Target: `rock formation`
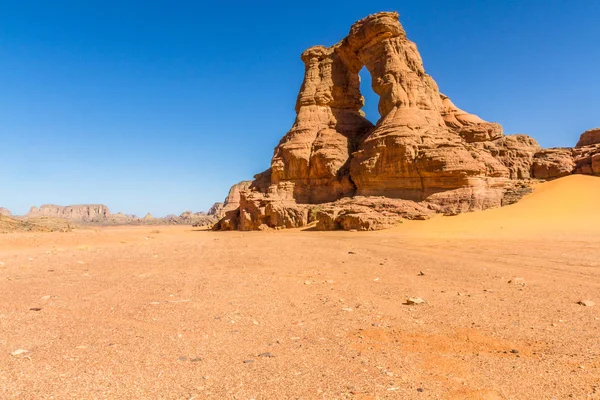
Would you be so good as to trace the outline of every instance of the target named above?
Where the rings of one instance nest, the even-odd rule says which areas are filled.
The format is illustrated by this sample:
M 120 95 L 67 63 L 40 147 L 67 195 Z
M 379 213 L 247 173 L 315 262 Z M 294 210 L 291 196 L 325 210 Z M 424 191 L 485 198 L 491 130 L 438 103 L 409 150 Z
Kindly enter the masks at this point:
M 576 146 L 576 148 L 580 148 L 593 145 L 600 144 L 600 128 L 596 128 L 587 131 L 582 134 Z
M 234 184 L 230 189 L 226 198 L 223 202 L 218 202 L 214 204 L 209 210 L 207 214 L 209 216 L 213 216 L 219 219 L 224 217 L 228 212 L 233 211 L 239 208 L 240 204 L 241 192 L 248 190 L 252 186 L 253 181 L 241 181 L 241 182 Z
M 416 45 L 408 40 L 396 13 L 385 12 L 372 15 L 354 24 L 348 36 L 332 47 L 314 46 L 300 56 L 305 65 L 305 75 L 296 104 L 297 120 L 275 149 L 270 169 L 256 176 L 250 188 L 241 192 L 239 208 L 226 214 L 215 229 L 256 229 L 303 226 L 311 222 L 311 216 L 320 215 L 317 229 L 376 229 L 390 223 L 390 218 L 424 218 L 435 212 L 451 214 L 500 206 L 514 201 L 523 190 L 511 180 L 530 178 L 535 155 L 540 149 L 536 141 L 525 135 L 504 136 L 501 126 L 459 109 L 449 98 L 440 92 L 436 83 L 425 71 Z M 359 72 L 364 66 L 371 74 L 373 91 L 379 95 L 380 119 L 374 127 L 360 111 L 365 102 L 360 92 Z
M 9 217 L 13 215 L 12 214 L 11 211 L 6 208 L 0 207 L 0 216 L 5 216 Z
M 534 155 L 532 170 L 532 177 L 539 179 L 552 179 L 561 177 L 572 174 L 583 174 L 600 176 L 600 128 L 596 128 L 587 131 L 582 134 L 577 144 L 574 148 L 554 148 L 541 150 Z
M 15 218 L 5 215 L 0 214 L 0 233 L 21 232 L 69 232 L 72 228 L 70 223 L 63 219 L 51 217 L 35 217 L 25 220 Z
M 224 203 L 222 202 L 217 202 L 213 204 L 209 210 L 208 209 L 207 215 L 212 216 L 218 217 L 221 216 L 221 212 L 224 206 Z M 238 198 L 238 202 L 239 204 L 239 200 Z
M 112 214 L 106 205 L 82 205 L 66 206 L 44 205 L 39 208 L 35 207 L 31 207 L 29 213 L 25 216 L 26 220 L 31 221 L 37 218 L 51 218 L 64 220 L 75 224 L 92 225 L 185 225 L 200 226 L 211 225 L 217 221 L 216 217 L 208 215 L 202 212 L 194 213 L 190 211 L 186 211 L 180 215 L 170 215 L 160 218 L 155 218 L 149 212 L 144 218 L 139 218 L 135 215 L 131 215 L 120 213 Z
M 70 221 L 79 222 L 105 222 L 110 216 L 110 212 L 106 206 L 98 204 L 92 205 L 85 205 L 61 206 L 46 204 L 48 205 L 42 205 L 39 209 L 36 207 L 32 207 L 26 216 L 27 218 L 40 217 L 49 217 L 62 218 Z

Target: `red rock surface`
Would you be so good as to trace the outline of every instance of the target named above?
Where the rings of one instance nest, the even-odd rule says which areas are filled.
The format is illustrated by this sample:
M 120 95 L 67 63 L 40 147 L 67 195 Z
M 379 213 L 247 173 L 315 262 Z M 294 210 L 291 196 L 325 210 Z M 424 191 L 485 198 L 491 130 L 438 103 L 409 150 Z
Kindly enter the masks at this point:
M 435 81 L 426 73 L 416 45 L 408 39 L 396 13 L 383 11 L 352 24 L 349 35 L 332 47 L 314 46 L 305 51 L 301 57 L 305 65 L 305 76 L 296 104 L 297 119 L 275 149 L 270 169 L 256 176 L 252 185 L 240 192 L 239 208 L 228 213 L 215 229 L 256 229 L 305 226 L 320 205 L 326 204 L 331 211 L 338 200 L 343 199 L 346 210 L 352 201 L 359 210 L 357 196 L 381 196 L 404 201 L 395 215 L 402 215 L 408 201 L 413 202 L 412 209 L 425 208 L 437 212 L 452 214 L 490 208 L 512 203 L 526 191 L 512 180 L 550 179 L 574 173 L 599 174 L 600 161 L 593 143 L 600 141 L 596 129 L 583 134 L 579 148 L 542 150 L 534 139 L 526 135 L 504 135 L 501 125 L 486 121 L 457 107 L 447 96 L 441 94 Z M 361 222 L 356 218 L 346 218 L 350 223 L 335 222 L 345 211 L 341 209 L 318 215 L 332 220 L 319 226 L 368 229 L 387 225 L 390 220 L 374 207 L 367 212 L 353 212 L 361 215 Z M 359 72 L 364 66 L 371 74 L 373 91 L 379 95 L 380 119 L 374 127 L 360 111 L 365 102 L 360 92 Z
M 582 134 L 576 146 L 577 148 L 581 147 L 593 145 L 598 144 L 600 144 L 600 128 L 596 128 L 587 131 Z

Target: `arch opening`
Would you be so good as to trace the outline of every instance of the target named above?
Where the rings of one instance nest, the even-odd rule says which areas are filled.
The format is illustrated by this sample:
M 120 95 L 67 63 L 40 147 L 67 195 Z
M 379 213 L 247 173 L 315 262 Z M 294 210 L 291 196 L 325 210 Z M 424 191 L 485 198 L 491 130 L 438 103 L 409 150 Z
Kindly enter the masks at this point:
M 372 89 L 372 78 L 370 73 L 365 66 L 359 71 L 360 85 L 360 91 L 364 99 L 365 104 L 361 109 L 365 114 L 365 118 L 370 121 L 375 126 L 380 118 L 378 109 L 379 97 Z

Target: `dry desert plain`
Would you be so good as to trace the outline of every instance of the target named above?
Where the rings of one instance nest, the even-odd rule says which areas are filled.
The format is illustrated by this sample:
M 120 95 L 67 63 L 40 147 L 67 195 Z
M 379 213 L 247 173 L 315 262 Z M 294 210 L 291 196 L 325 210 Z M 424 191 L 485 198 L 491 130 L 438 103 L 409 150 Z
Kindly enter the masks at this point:
M 600 399 L 600 304 L 585 306 L 577 303 L 585 299 L 600 303 L 600 177 L 571 176 L 537 186 L 535 192 L 513 206 L 473 213 L 404 223 L 393 229 L 375 232 L 320 232 L 304 230 L 261 232 L 213 232 L 184 227 L 117 227 L 75 230 L 69 233 L 16 233 L 0 235 L 0 399 L 353 399 Z M 425 304 L 404 305 L 409 297 L 423 298 Z

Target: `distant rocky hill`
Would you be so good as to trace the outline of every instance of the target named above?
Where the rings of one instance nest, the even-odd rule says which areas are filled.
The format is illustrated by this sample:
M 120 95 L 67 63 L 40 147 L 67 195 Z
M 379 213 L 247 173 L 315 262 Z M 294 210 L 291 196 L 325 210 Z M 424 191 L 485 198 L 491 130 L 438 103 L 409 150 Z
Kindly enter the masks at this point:
M 25 220 L 13 218 L 5 215 L 0 214 L 0 233 L 21 232 L 55 232 L 53 231 L 67 232 L 71 230 L 72 228 L 71 224 L 67 221 L 63 219 L 50 217 L 35 217 Z
M 11 211 L 6 208 L 0 207 L 0 215 L 3 216 L 9 216 L 9 218 L 12 214 Z
M 186 211 L 180 215 L 171 215 L 159 218 L 154 218 L 150 213 L 142 218 L 132 215 L 120 213 L 112 214 L 107 206 L 100 204 L 91 204 L 64 206 L 53 205 L 47 204 L 40 207 L 31 207 L 29 213 L 24 217 L 26 221 L 42 218 L 51 218 L 62 219 L 75 224 L 86 225 L 162 225 L 166 224 L 175 225 L 188 225 L 201 226 L 213 224 L 217 219 L 202 212 L 194 213 L 190 211 Z
M 32 207 L 26 217 L 27 218 L 32 218 L 45 216 L 50 217 L 63 218 L 70 221 L 97 223 L 108 221 L 110 218 L 111 214 L 109 210 L 105 205 L 97 204 L 93 204 L 65 206 L 47 204 L 40 207 L 41 208 Z

